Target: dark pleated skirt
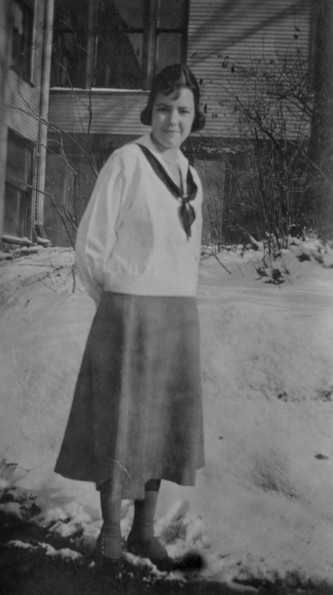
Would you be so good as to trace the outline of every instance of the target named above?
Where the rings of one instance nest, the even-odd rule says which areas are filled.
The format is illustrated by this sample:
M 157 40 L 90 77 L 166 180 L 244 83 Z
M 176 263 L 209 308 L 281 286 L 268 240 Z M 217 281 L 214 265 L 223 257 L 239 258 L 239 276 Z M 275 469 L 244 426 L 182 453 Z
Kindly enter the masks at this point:
M 137 499 L 144 497 L 144 485 L 150 479 L 161 478 L 183 485 L 194 485 L 196 470 L 204 465 L 198 312 L 195 297 L 152 297 L 105 293 L 92 324 L 78 378 L 71 410 L 55 471 L 71 479 L 95 482 L 97 488 L 105 481 L 111 478 L 113 497 Z

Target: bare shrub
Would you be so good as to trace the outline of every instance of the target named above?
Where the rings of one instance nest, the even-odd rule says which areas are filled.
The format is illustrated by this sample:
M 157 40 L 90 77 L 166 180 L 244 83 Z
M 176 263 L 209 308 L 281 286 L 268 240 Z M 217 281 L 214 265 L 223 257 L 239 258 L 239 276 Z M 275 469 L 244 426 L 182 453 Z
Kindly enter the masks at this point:
M 230 70 L 229 85 L 229 102 L 236 116 L 241 147 L 240 151 L 231 147 L 224 157 L 225 165 L 224 187 L 219 198 L 213 201 L 208 197 L 208 208 L 212 231 L 212 240 L 243 241 L 252 236 L 258 240 L 273 237 L 278 249 L 285 245 L 291 228 L 299 230 L 300 235 L 304 227 L 313 225 L 315 212 L 307 191 L 312 178 L 310 174 L 313 167 L 308 156 L 313 97 L 309 90 L 308 59 L 298 47 L 287 52 L 283 58 L 266 59 L 265 57 L 249 59 L 245 64 L 234 63 L 227 59 L 223 60 L 223 67 Z M 217 201 L 220 209 L 214 208 Z

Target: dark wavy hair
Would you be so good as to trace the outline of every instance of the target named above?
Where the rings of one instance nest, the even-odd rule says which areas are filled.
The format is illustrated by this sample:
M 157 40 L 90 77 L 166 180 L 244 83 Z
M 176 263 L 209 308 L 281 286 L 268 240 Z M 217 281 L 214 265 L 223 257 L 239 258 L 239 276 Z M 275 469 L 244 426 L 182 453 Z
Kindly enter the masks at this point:
M 188 88 L 193 92 L 194 100 L 195 114 L 192 126 L 191 132 L 201 131 L 205 124 L 205 117 L 200 108 L 200 89 L 197 80 L 189 68 L 185 65 L 178 64 L 174 64 L 166 67 L 157 74 L 153 81 L 147 105 L 141 113 L 141 122 L 145 125 L 151 125 L 152 121 L 152 113 L 154 104 L 158 93 L 166 95 L 170 95 L 184 88 Z

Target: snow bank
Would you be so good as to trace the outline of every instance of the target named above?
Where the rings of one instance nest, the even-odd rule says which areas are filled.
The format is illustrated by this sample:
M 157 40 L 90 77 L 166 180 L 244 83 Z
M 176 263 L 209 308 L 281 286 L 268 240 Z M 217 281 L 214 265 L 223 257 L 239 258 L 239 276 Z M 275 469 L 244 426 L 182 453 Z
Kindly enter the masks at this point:
M 283 578 L 289 572 L 298 572 L 304 577 L 333 580 L 333 515 L 331 509 L 333 494 L 332 402 L 333 394 L 333 287 L 332 250 L 323 251 L 318 245 L 304 244 L 285 252 L 265 269 L 260 253 L 229 250 L 218 255 L 226 270 L 214 256 L 203 258 L 200 275 L 199 310 L 201 323 L 206 452 L 206 467 L 198 473 L 197 487 L 189 489 L 163 482 L 155 530 L 173 555 L 194 547 L 204 553 L 209 561 L 205 576 L 223 581 L 253 576 Z M 92 549 L 100 526 L 98 498 L 93 485 L 68 481 L 54 474 L 52 470 L 61 442 L 87 334 L 94 314 L 94 306 L 73 274 L 73 256 L 70 250 L 45 249 L 35 255 L 0 265 L 2 306 L 0 312 L 1 352 L 0 449 L 2 486 L 15 484 L 33 492 L 41 503 L 45 522 L 54 521 L 54 530 L 69 534 L 83 526 L 85 541 Z M 128 533 L 133 513 L 131 503 L 124 501 L 122 524 L 124 537 Z M 275 283 L 271 273 L 274 268 L 280 271 L 279 283 Z M 298 259 L 305 252 L 310 259 Z

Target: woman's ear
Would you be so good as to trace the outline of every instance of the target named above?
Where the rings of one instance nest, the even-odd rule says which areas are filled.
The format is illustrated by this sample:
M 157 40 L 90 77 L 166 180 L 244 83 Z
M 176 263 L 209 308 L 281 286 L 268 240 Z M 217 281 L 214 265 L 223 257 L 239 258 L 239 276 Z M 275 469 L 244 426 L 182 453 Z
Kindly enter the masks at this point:
M 152 111 L 150 106 L 149 103 L 148 103 L 146 107 L 142 110 L 140 117 L 141 123 L 147 126 L 150 126 L 152 122 Z

